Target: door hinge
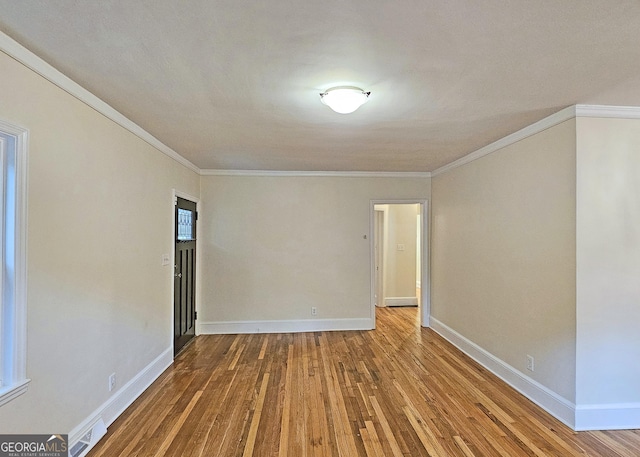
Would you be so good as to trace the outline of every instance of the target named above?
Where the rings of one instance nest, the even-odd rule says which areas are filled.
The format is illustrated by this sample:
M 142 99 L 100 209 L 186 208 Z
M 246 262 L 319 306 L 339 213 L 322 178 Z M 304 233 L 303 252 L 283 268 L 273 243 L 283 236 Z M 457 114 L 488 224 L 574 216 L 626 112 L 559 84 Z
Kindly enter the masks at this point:
M 195 311 L 194 314 L 194 320 L 197 320 L 197 311 Z
M 195 215 L 195 219 L 198 220 L 198 213 L 196 210 Z

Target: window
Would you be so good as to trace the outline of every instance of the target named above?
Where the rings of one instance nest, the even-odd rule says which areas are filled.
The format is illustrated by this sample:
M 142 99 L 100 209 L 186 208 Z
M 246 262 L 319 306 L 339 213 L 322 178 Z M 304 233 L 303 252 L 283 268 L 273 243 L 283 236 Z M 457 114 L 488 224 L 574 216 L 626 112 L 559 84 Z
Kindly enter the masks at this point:
M 178 225 L 178 235 L 177 239 L 180 241 L 190 241 L 194 239 L 193 220 L 193 211 L 188 210 L 180 208 L 178 208 L 178 217 L 177 221 Z
M 0 406 L 26 392 L 29 382 L 26 376 L 26 181 L 27 131 L 21 128 L 0 121 L 0 259 Z

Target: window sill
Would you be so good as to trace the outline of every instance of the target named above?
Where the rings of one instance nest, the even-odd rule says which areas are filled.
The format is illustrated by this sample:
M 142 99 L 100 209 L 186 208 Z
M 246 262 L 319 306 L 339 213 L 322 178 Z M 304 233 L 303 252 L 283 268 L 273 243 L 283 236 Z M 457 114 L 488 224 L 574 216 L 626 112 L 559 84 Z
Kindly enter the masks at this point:
M 0 406 L 1 406 L 11 401 L 21 395 L 25 393 L 28 389 L 30 379 L 26 379 L 14 385 L 0 388 Z

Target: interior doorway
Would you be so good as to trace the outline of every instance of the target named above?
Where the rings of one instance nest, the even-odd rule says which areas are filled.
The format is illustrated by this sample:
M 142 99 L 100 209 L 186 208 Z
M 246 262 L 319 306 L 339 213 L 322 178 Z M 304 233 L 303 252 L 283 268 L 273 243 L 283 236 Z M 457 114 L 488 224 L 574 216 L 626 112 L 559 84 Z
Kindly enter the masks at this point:
M 428 270 L 427 229 L 426 219 L 427 200 L 391 200 L 385 201 L 377 200 L 371 202 L 371 284 L 372 317 L 375 327 L 375 309 L 382 307 L 416 306 L 420 308 L 420 325 L 426 327 L 429 323 Z

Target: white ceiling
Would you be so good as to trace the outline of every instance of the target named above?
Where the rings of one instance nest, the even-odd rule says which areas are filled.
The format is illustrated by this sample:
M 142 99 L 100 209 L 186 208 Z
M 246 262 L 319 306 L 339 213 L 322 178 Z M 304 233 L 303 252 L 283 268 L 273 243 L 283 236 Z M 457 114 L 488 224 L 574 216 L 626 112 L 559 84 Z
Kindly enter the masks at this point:
M 70 0 L 0 0 L 0 30 L 121 112 L 202 169 L 329 171 L 431 171 L 563 108 L 576 103 L 640 106 L 640 2 L 636 0 L 464 0 L 345 0 L 267 1 L 177 0 L 95 1 Z M 339 115 L 320 103 L 319 92 L 336 85 L 355 85 L 371 92 L 370 101 L 352 115 Z

